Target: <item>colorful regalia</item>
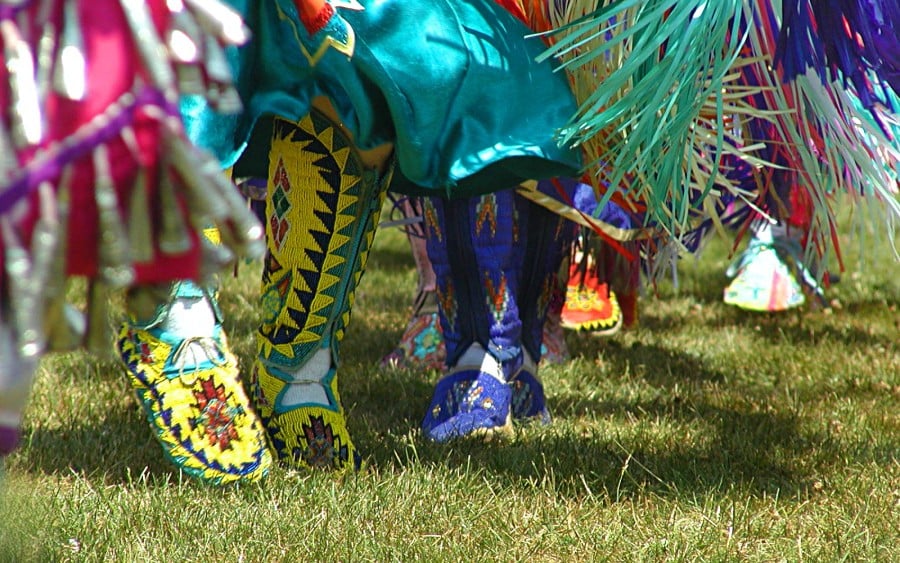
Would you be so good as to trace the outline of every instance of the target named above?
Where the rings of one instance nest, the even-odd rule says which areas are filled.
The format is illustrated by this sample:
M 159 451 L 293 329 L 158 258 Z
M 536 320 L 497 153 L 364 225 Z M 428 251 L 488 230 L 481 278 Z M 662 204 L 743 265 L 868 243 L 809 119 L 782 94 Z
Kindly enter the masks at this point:
M 192 138 L 215 151 L 225 166 L 234 163 L 236 175 L 267 177 L 266 227 L 268 251 L 264 266 L 262 290 L 263 321 L 258 334 L 258 356 L 251 373 L 251 389 L 274 451 L 293 467 L 343 469 L 359 466 L 360 459 L 348 431 L 338 386 L 339 352 L 387 186 L 404 192 L 464 196 L 511 187 L 526 179 L 574 173 L 580 168 L 580 151 L 556 143 L 555 132 L 576 110 L 566 78 L 549 62 L 535 63 L 543 44 L 525 39 L 530 30 L 492 2 L 367 3 L 345 2 L 322 3 L 311 14 L 303 12 L 313 3 L 272 2 L 234 2 L 256 34 L 250 45 L 232 53 L 231 61 L 247 111 L 236 119 L 214 114 L 202 100 L 188 99 L 183 107 Z M 504 393 L 511 388 L 507 376 L 516 375 L 526 386 L 517 415 L 532 417 L 545 413 L 535 378 L 524 368 L 521 348 L 508 374 L 496 373 L 495 387 Z M 489 207 L 488 230 L 509 238 L 512 222 L 496 225 L 497 210 Z M 509 288 L 495 278 L 494 305 L 500 308 Z M 482 323 L 498 312 L 493 305 L 475 322 Z M 475 317 L 485 303 L 479 299 L 466 314 Z M 529 92 L 511 102 L 508 92 Z M 473 340 L 463 335 L 461 347 L 471 347 Z M 538 295 L 526 295 L 527 311 Z M 531 236 L 540 236 L 544 229 L 534 228 Z M 455 362 L 463 351 L 453 348 Z
M 236 0 L 230 3 L 241 12 L 256 35 L 250 45 L 231 54 L 238 88 L 247 110 L 236 119 L 209 112 L 202 100 L 185 108 L 192 137 L 214 150 L 226 167 L 244 155 L 247 175 L 265 176 L 265 146 L 246 146 L 254 126 L 264 114 L 296 121 L 308 114 L 313 98 L 326 96 L 357 147 L 367 149 L 389 142 L 393 144 L 398 165 L 391 188 L 400 192 L 436 190 L 461 197 L 534 178 L 574 174 L 581 168 L 579 151 L 557 145 L 554 132 L 573 115 L 575 109 L 564 74 L 556 73 L 551 62 L 535 63 L 543 44 L 524 40 L 529 30 L 492 1 L 458 2 L 447 0 L 424 3 L 337 1 L 327 4 L 329 16 L 310 33 L 302 24 L 295 4 L 289 0 L 259 1 Z M 530 95 L 510 97 L 509 92 L 527 91 Z
M 112 287 L 202 277 L 204 245 L 194 224 L 220 226 L 234 251 L 259 253 L 262 232 L 212 158 L 188 143 L 178 116 L 179 91 L 202 91 L 221 109 L 235 111 L 241 108 L 223 59 L 225 46 L 246 39 L 246 31 L 237 16 L 216 2 L 189 2 L 173 10 L 164 2 L 35 0 L 0 4 L 5 63 L 0 101 L 3 111 L 2 184 L 3 250 L 7 272 L 2 281 L 7 304 L 18 307 L 5 317 L 26 341 L 39 345 L 46 299 L 60 296 L 65 275 L 85 276 L 95 281 L 90 295 L 96 307 L 107 302 L 100 286 Z M 221 250 L 205 253 L 208 260 L 222 264 Z M 15 265 L 25 269 L 13 276 L 8 270 Z M 159 58 L 159 53 L 169 53 L 169 60 Z M 57 306 L 49 312 L 62 315 Z M 21 302 L 34 309 L 18 308 Z
M 270 11 L 248 12 L 268 37 L 282 37 L 277 49 L 246 50 L 238 60 L 238 68 L 253 68 L 252 81 L 240 89 L 253 111 L 237 122 L 218 123 L 197 112 L 205 137 L 227 164 L 250 135 L 256 114 L 304 115 L 315 96 L 327 96 L 347 134 L 342 136 L 323 113 L 294 125 L 276 119 L 269 158 L 269 254 L 264 275 L 266 319 L 260 332 L 259 360 L 253 375 L 259 409 L 279 454 L 301 466 L 346 467 L 354 455 L 337 391 L 338 348 L 370 238 L 370 227 L 359 229 L 377 209 L 358 208 L 380 194 L 379 178 L 361 175 L 353 147 L 368 148 L 388 139 L 395 144 L 397 189 L 440 188 L 454 197 L 494 190 L 546 175 L 561 175 L 551 166 L 531 168 L 501 131 L 539 123 L 563 148 L 578 144 L 589 163 L 583 178 L 594 185 L 600 213 L 615 205 L 626 219 L 619 227 L 582 214 L 579 218 L 608 237 L 611 243 L 647 241 L 641 252 L 655 251 L 670 242 L 684 247 L 706 220 L 719 225 L 734 202 L 775 214 L 775 207 L 761 204 L 780 195 L 767 172 L 778 169 L 784 146 L 794 147 L 790 162 L 804 182 L 811 207 L 810 240 L 820 242 L 825 257 L 833 226 L 831 210 L 820 202 L 823 194 L 856 179 L 877 187 L 879 176 L 870 163 L 872 152 L 859 151 L 851 141 L 871 141 L 861 146 L 890 151 L 890 143 L 877 129 L 859 133 L 846 115 L 838 128 L 832 120 L 799 110 L 806 103 L 842 115 L 841 98 L 814 97 L 816 83 L 787 84 L 772 64 L 776 51 L 765 7 L 736 1 L 715 4 L 684 2 L 622 2 L 509 4 L 536 29 L 553 30 L 551 54 L 561 56 L 581 109 L 560 129 L 556 109 L 565 107 L 567 95 L 559 92 L 552 108 L 517 108 L 513 117 L 489 104 L 499 92 L 524 87 L 536 95 L 533 67 L 509 61 L 508 70 L 486 82 L 477 79 L 481 66 L 490 67 L 488 56 L 474 67 L 474 82 L 458 79 L 455 63 L 433 75 L 433 59 L 401 61 L 396 53 L 424 52 L 434 40 L 418 43 L 406 36 L 411 29 L 437 30 L 442 44 L 470 44 L 467 34 L 440 35 L 454 18 L 470 18 L 467 30 L 489 27 L 510 33 L 491 45 L 511 45 L 524 29 L 492 6 L 473 2 L 451 15 L 443 3 L 430 3 L 426 15 L 386 3 L 366 7 L 349 3 L 326 4 L 299 32 L 290 5 L 277 3 L 277 19 Z M 553 263 L 549 245 L 527 244 L 525 248 L 548 253 L 529 259 L 517 248 L 518 222 L 532 214 L 501 191 L 476 201 L 431 200 L 426 215 L 447 348 L 447 373 L 438 383 L 422 427 L 436 441 L 472 434 L 506 433 L 516 416 L 547 418 L 542 391 L 533 366 L 540 354 L 532 328 L 543 323 L 542 275 L 522 276 L 522 268 Z M 427 86 L 477 83 L 487 105 L 444 106 Z M 316 185 L 317 171 L 346 147 L 351 150 L 326 168 L 334 182 L 298 209 L 295 204 L 299 182 Z M 283 79 L 296 73 L 266 74 L 270 59 L 315 71 L 286 97 Z M 563 206 L 546 199 L 551 190 L 528 182 L 519 192 L 562 213 L 571 207 L 558 189 Z M 486 107 L 493 116 L 487 129 L 466 127 Z M 559 159 L 539 138 L 533 155 Z M 547 230 L 538 219 L 528 222 L 528 238 Z M 431 244 L 441 233 L 453 233 L 440 248 Z M 344 208 L 348 217 L 331 219 L 328 210 Z M 529 85 L 518 83 L 520 68 L 528 68 Z M 504 175 L 506 163 L 515 164 L 519 175 Z M 469 276 L 460 274 L 460 264 L 476 265 Z M 541 309 L 534 324 L 523 310 Z M 474 158 L 457 156 L 475 145 Z M 463 102 L 475 91 L 460 88 Z M 460 132 L 448 137 L 436 132 L 449 130 Z M 322 271 L 317 263 L 339 265 Z M 394 75 L 410 79 L 397 84 Z
M 184 92 L 200 94 L 221 111 L 240 111 L 240 100 L 232 86 L 224 50 L 247 39 L 247 31 L 237 14 L 215 0 L 164 1 L 160 0 L 33 0 L 0 2 L 0 34 L 5 62 L 0 71 L 0 229 L 3 270 L 0 274 L 0 402 L 0 449 L 11 449 L 37 358 L 49 346 L 66 346 L 82 342 L 95 349 L 109 349 L 107 309 L 110 290 L 134 285 L 145 286 L 183 279 L 200 279 L 235 256 L 260 254 L 263 231 L 213 157 L 189 142 L 180 123 L 179 96 Z M 216 380 L 185 382 L 183 365 L 166 365 L 153 383 L 134 376 L 132 381 L 139 399 L 166 452 L 183 467 L 216 483 L 258 477 L 266 473 L 270 460 L 261 429 L 236 378 L 236 361 L 209 341 L 197 342 L 216 365 L 234 364 L 232 370 L 219 370 Z M 89 278 L 87 321 L 65 302 L 65 281 L 69 275 Z M 213 443 L 224 451 L 207 469 L 188 442 Z M 215 226 L 224 245 L 211 245 L 200 232 L 206 226 Z M 184 409 L 175 396 L 196 393 L 198 410 Z M 140 348 L 133 350 L 134 365 L 156 362 Z M 240 428 L 223 422 L 234 418 L 247 420 Z M 180 432 L 172 439 L 173 420 Z
M 506 432 L 513 418 L 549 418 L 536 368 L 551 276 L 565 236 L 561 221 L 510 190 L 590 226 L 614 243 L 644 241 L 640 253 L 690 245 L 698 228 L 718 223 L 735 204 L 778 218 L 789 200 L 801 202 L 808 217 L 807 254 L 830 269 L 836 237 L 830 194 L 843 191 L 879 201 L 889 221 L 900 215 L 892 190 L 897 180 L 896 107 L 896 1 L 800 2 L 729 0 L 505 1 L 527 26 L 492 1 L 229 0 L 254 34 L 245 47 L 221 47 L 245 39 L 235 14 L 208 0 L 36 0 L 0 2 L 0 34 L 5 54 L 0 205 L 4 266 L 0 360 L 27 374 L 44 342 L 41 320 L 67 318 L 57 281 L 64 272 L 92 277 L 90 327 L 96 327 L 107 287 L 142 284 L 128 296 L 133 319 L 119 332 L 118 349 L 142 406 L 167 456 L 190 475 L 213 484 L 258 479 L 270 463 L 266 444 L 294 467 L 344 469 L 359 466 L 338 390 L 339 351 L 386 189 L 476 199 L 431 199 L 424 210 L 430 238 L 452 242 L 433 254 L 449 371 L 438 383 L 422 427 L 433 440 Z M 218 168 L 233 166 L 238 175 L 267 177 L 266 244 L 257 357 L 251 373 L 252 397 L 259 419 L 241 389 L 209 286 L 184 282 L 159 288 L 148 284 L 201 277 L 201 250 L 221 264 L 224 247 L 205 243 L 199 228 L 217 224 L 219 240 L 236 252 L 253 251 L 260 233 Z M 536 180 L 555 176 L 575 177 L 594 186 L 598 214 L 614 203 L 628 220 L 619 226 L 573 209 L 571 189 Z M 217 160 L 193 148 L 178 125 L 179 91 L 187 138 L 212 152 Z M 549 48 L 525 35 L 546 30 Z M 460 275 L 459 264 L 476 265 L 476 277 Z M 822 41 L 824 25 L 846 31 Z M 234 72 L 236 91 L 227 86 L 227 70 Z
M 893 96 L 885 80 L 871 81 L 863 92 L 851 89 L 840 60 L 818 60 L 823 41 L 834 41 L 842 35 L 815 34 L 816 26 L 792 32 L 794 9 L 815 23 L 815 14 L 834 14 L 821 2 L 786 3 L 782 16 L 780 2 L 720 2 L 662 0 L 651 2 L 567 2 L 546 8 L 554 25 L 560 26 L 552 52 L 563 57 L 582 107 L 564 138 L 580 141 L 587 150 L 593 181 L 605 202 L 622 192 L 645 207 L 649 223 L 676 235 L 685 232 L 722 194 L 755 204 L 781 187 L 768 180 L 785 168 L 795 172 L 812 206 L 813 222 L 822 223 L 814 229 L 830 231 L 829 211 L 821 198 L 840 189 L 849 193 L 878 196 L 892 212 L 897 209 L 889 196 L 896 181 L 897 143 L 886 124 L 895 119 Z M 862 2 L 873 14 L 884 13 L 876 34 L 894 46 L 884 52 L 888 58 L 896 49 L 895 2 Z M 888 60 L 858 57 L 843 63 L 890 72 Z M 784 69 L 779 64 L 788 53 L 804 61 L 807 53 L 817 69 L 796 64 Z M 762 189 L 748 190 L 744 177 L 756 177 Z M 854 96 L 872 101 L 864 111 L 854 101 Z M 856 30 L 849 29 L 850 39 L 862 41 Z
M 436 276 L 441 325 L 446 349 L 446 371 L 436 385 L 422 424 L 425 436 L 438 442 L 466 436 L 507 437 L 514 432 L 513 421 L 536 420 L 546 424 L 551 420 L 543 386 L 538 376 L 538 366 L 544 352 L 544 327 L 549 306 L 558 288 L 558 271 L 566 246 L 574 233 L 572 223 L 523 197 L 511 188 L 480 197 L 448 200 L 435 197 L 427 198 L 424 212 L 428 250 Z M 536 189 L 553 190 L 548 181 Z
M 733 268 L 739 277 L 726 294 L 726 300 L 747 297 L 740 289 L 752 256 L 763 256 L 770 265 L 762 268 L 776 285 L 790 277 L 820 296 L 819 281 L 842 268 L 836 230 L 836 208 L 849 202 L 868 207 L 865 217 L 883 221 L 890 231 L 900 215 L 898 199 L 897 83 L 900 13 L 896 0 L 822 1 L 728 1 L 662 0 L 649 2 L 578 0 L 551 3 L 527 0 L 522 4 L 531 24 L 553 43 L 546 55 L 562 57 L 581 109 L 560 137 L 583 146 L 588 164 L 584 180 L 594 185 L 598 203 L 594 217 L 585 217 L 571 201 L 546 203 L 589 227 L 612 245 L 625 246 L 625 255 L 649 257 L 649 275 L 663 274 L 670 241 L 676 249 L 696 250 L 703 234 L 731 225 L 743 232 L 751 225 L 771 242 L 755 242 Z M 755 300 L 753 307 L 780 308 L 796 302 L 797 294 L 779 290 Z M 625 230 L 602 219 L 612 202 L 629 214 Z M 786 226 L 773 237 L 760 227 L 763 222 Z

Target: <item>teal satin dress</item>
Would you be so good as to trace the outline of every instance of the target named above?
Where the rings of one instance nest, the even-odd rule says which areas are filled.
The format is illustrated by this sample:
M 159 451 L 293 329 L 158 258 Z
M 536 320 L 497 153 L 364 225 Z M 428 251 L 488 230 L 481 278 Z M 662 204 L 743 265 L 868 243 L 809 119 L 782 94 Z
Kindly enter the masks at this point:
M 535 59 L 545 48 L 539 38 L 526 39 L 529 29 L 491 0 L 342 0 L 332 2 L 336 12 L 324 29 L 310 37 L 290 0 L 228 0 L 244 17 L 254 35 L 249 44 L 230 53 L 237 86 L 246 107 L 237 117 L 214 114 L 199 98 L 186 100 L 183 107 L 189 133 L 196 142 L 213 150 L 226 166 L 232 166 L 244 152 L 240 173 L 265 176 L 267 131 L 251 135 L 261 117 L 272 114 L 297 121 L 308 112 L 313 97 L 328 96 L 361 149 L 389 142 L 395 145 L 398 166 L 392 189 L 413 193 L 439 189 L 452 196 L 467 196 L 511 187 L 526 179 L 576 175 L 580 168 L 580 151 L 558 146 L 555 133 L 573 117 L 577 108 L 564 72 L 555 72 L 551 62 L 537 63 Z

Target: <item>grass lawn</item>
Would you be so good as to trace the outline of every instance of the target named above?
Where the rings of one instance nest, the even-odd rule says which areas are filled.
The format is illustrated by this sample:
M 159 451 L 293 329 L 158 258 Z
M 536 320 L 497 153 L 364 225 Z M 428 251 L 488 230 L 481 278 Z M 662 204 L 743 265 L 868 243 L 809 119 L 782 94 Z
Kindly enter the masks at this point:
M 510 443 L 436 445 L 423 441 L 418 426 L 438 373 L 380 369 L 377 362 L 394 344 L 406 322 L 415 280 L 406 240 L 394 229 L 379 233 L 342 351 L 341 388 L 355 442 L 366 459 L 363 473 L 341 477 L 276 470 L 262 485 L 219 489 L 188 482 L 164 460 L 117 363 L 76 352 L 44 359 L 25 424 L 24 446 L 7 461 L 0 510 L 0 561 L 74 561 L 535 560 L 540 561 L 605 560 L 897 561 L 900 556 L 900 267 L 885 242 L 866 249 L 866 262 L 857 259 L 858 242 L 846 242 L 848 271 L 828 295 L 836 301 L 833 310 L 751 315 L 720 303 L 729 245 L 715 240 L 701 260 L 684 260 L 677 289 L 667 282 L 641 301 L 640 328 L 602 340 L 569 333 L 573 361 L 541 370 L 555 422 L 549 427 L 524 426 Z M 257 265 L 249 265 L 225 281 L 222 302 L 235 351 L 246 368 L 255 350 Z

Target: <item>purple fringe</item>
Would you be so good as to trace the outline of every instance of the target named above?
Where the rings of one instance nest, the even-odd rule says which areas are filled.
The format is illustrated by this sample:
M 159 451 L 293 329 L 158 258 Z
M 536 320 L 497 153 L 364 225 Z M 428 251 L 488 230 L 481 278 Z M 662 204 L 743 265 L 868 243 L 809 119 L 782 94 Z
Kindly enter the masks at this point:
M 136 95 L 134 101 L 114 115 L 106 114 L 107 122 L 76 142 L 66 139 L 58 142 L 59 151 L 50 158 L 42 158 L 43 149 L 36 151 L 34 160 L 26 165 L 9 183 L 0 190 L 0 215 L 8 213 L 19 201 L 27 197 L 42 183 L 59 177 L 65 167 L 71 163 L 90 154 L 98 146 L 104 144 L 117 137 L 125 127 L 133 123 L 137 111 L 142 107 L 151 106 L 161 107 L 169 116 L 180 116 L 179 109 L 167 100 L 163 93 L 151 87 L 147 87 Z
M 845 86 L 853 91 L 866 109 L 872 110 L 878 102 L 894 111 L 899 110 L 888 91 L 900 95 L 900 0 L 788 0 L 783 5 L 783 23 L 779 35 L 776 62 L 781 64 L 788 81 L 812 67 L 824 80 L 827 68 L 843 80 Z

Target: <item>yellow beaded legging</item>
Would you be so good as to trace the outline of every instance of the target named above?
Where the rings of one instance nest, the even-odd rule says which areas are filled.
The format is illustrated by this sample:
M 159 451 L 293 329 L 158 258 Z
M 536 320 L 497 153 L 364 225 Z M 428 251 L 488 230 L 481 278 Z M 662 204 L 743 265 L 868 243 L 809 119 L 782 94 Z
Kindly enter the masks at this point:
M 356 465 L 356 453 L 348 432 L 338 390 L 339 345 L 348 322 L 356 288 L 363 271 L 390 174 L 382 174 L 366 166 L 348 136 L 325 113 L 315 110 L 298 123 L 275 119 L 269 161 L 267 205 L 267 254 L 263 273 L 261 301 L 264 318 L 258 334 L 258 356 L 252 376 L 257 409 L 267 429 L 271 443 L 280 458 L 297 467 L 344 469 Z

